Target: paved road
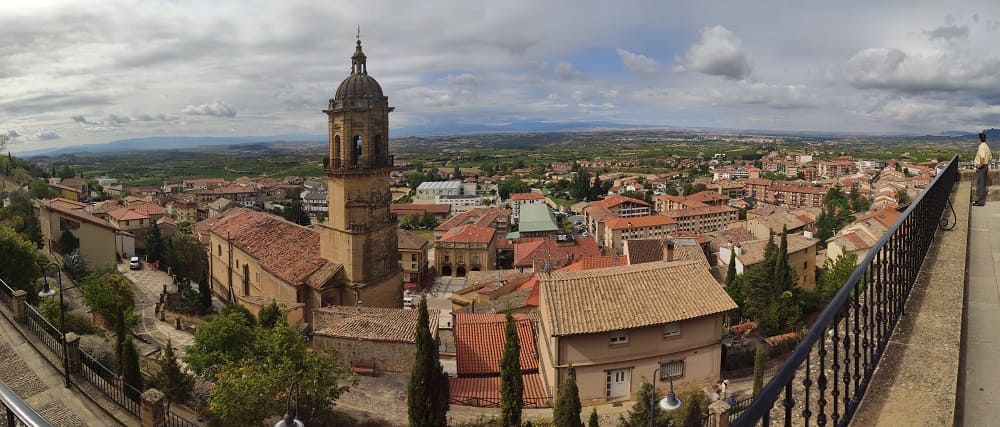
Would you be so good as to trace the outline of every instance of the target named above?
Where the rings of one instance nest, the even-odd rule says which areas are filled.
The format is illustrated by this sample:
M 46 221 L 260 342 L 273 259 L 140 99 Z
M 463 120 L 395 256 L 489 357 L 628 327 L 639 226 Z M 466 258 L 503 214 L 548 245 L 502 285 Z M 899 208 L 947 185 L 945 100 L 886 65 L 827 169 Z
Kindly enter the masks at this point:
M 155 306 L 165 285 L 170 292 L 177 290 L 169 275 L 162 271 L 151 270 L 145 264 L 141 270 L 130 270 L 127 263 L 122 263 L 117 267 L 133 282 L 136 295 L 136 311 L 141 317 L 141 322 L 132 330 L 137 334 L 149 340 L 154 344 L 162 348 L 170 340 L 179 359 L 185 354 L 185 348 L 193 343 L 193 335 L 185 330 L 176 330 L 174 324 L 168 322 L 160 321 L 155 312 Z

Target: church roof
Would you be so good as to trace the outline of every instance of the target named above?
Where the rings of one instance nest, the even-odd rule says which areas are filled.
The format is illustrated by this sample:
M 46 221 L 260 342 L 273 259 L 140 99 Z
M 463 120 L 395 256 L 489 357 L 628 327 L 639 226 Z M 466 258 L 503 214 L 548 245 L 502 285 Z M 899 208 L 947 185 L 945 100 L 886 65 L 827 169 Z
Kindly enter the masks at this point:
M 358 39 L 355 52 L 352 58 L 351 75 L 344 79 L 337 89 L 334 97 L 331 101 L 331 109 L 351 108 L 355 107 L 364 108 L 379 107 L 388 109 L 387 99 L 384 95 L 381 87 L 378 82 L 367 74 L 366 63 L 366 57 L 362 51 L 360 38 Z

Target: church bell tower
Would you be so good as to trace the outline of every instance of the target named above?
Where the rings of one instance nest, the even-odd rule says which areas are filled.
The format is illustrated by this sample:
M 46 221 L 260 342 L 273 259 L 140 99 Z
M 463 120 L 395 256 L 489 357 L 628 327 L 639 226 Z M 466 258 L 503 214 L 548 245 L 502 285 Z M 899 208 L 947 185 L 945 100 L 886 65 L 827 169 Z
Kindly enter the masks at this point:
M 361 304 L 365 306 L 402 307 L 402 274 L 399 264 L 396 218 L 390 213 L 391 195 L 389 180 L 389 173 L 393 165 L 393 158 L 388 152 L 388 114 L 393 110 L 377 81 L 368 75 L 365 55 L 359 38 L 353 55 L 350 74 L 339 86 L 327 109 L 329 144 L 325 168 L 328 175 L 328 219 L 319 225 L 322 257 L 343 265 L 345 284 L 337 301 L 326 302 L 343 305 Z

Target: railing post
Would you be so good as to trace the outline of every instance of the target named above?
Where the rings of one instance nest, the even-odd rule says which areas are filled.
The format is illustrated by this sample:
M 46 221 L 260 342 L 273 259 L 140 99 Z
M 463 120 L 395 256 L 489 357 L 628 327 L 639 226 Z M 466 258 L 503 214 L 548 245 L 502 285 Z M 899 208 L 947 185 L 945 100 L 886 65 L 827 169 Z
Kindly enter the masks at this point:
M 165 406 L 166 402 L 165 395 L 154 388 L 150 388 L 141 394 L 140 423 L 140 427 L 160 427 L 165 425 L 166 419 L 166 415 Z
M 731 407 L 725 400 L 719 399 L 708 406 L 709 418 L 708 427 L 729 427 L 729 415 Z
M 27 302 L 26 297 L 28 292 L 18 289 L 13 292 L 13 301 L 12 306 L 13 310 L 14 320 L 19 323 L 25 323 L 27 319 L 27 312 L 26 308 Z
M 67 365 L 71 373 L 75 373 L 79 372 L 81 364 L 80 356 L 79 343 L 80 336 L 72 332 L 65 333 L 65 344 L 67 347 L 67 351 L 66 355 L 67 359 Z

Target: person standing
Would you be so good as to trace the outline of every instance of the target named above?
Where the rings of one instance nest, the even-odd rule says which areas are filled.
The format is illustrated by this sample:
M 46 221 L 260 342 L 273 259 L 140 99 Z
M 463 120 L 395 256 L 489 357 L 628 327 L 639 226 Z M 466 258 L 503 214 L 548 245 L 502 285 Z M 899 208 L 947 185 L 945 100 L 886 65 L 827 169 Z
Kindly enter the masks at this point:
M 979 134 L 980 142 L 974 163 L 976 170 L 977 184 L 976 199 L 973 206 L 984 206 L 986 201 L 986 182 L 988 174 L 989 164 L 991 161 L 991 152 L 986 142 L 986 134 L 983 132 Z

